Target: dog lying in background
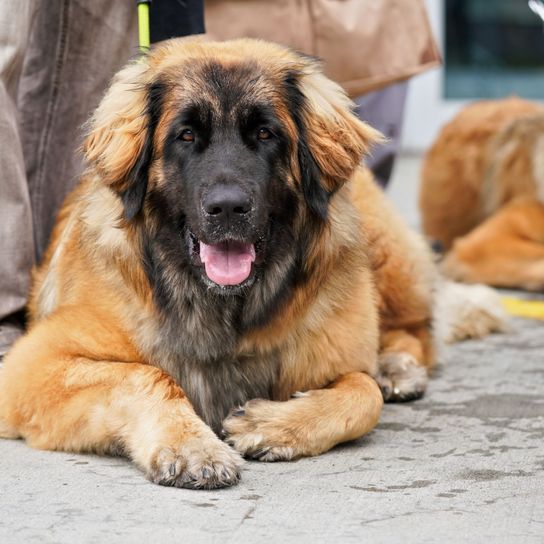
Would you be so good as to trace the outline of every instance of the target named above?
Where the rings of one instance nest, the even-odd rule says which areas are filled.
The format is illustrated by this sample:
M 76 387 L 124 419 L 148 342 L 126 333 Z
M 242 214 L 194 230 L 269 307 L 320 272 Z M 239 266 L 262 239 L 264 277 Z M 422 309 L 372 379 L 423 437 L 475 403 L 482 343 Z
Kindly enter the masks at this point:
M 432 240 L 440 243 L 447 252 L 441 266 L 442 272 L 451 279 L 472 283 L 485 283 L 489 285 L 538 291 L 544 289 L 544 108 L 532 103 L 515 98 L 503 100 L 479 102 L 467 107 L 443 129 L 427 155 L 423 164 L 420 203 L 424 233 Z
M 395 214 L 359 159 L 379 135 L 352 115 L 349 101 L 338 86 L 323 76 L 316 61 L 276 45 L 250 40 L 216 43 L 176 39 L 157 46 L 147 56 L 121 70 L 92 118 L 84 148 L 89 169 L 62 208 L 46 258 L 35 274 L 31 298 L 29 331 L 8 353 L 0 378 L 0 436 L 25 439 L 31 446 L 44 449 L 121 454 L 130 457 L 156 484 L 209 489 L 237 482 L 243 456 L 268 462 L 318 454 L 370 431 L 378 422 L 383 400 L 405 400 L 422 396 L 434 358 L 431 328 L 435 268 L 423 241 L 408 230 Z

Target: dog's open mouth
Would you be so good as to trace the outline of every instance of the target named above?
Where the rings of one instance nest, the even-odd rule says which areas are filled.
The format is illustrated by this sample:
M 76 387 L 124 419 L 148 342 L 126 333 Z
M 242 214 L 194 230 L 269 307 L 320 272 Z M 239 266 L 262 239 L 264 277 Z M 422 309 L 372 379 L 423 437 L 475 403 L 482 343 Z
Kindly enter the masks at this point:
M 251 243 L 245 243 L 232 240 L 227 240 L 216 244 L 206 244 L 200 240 L 199 247 L 200 259 L 204 266 L 206 274 L 211 281 L 221 286 L 229 286 L 238 285 L 244 282 L 250 276 L 253 263 L 256 257 L 255 245 Z
M 259 264 L 263 259 L 264 240 L 253 243 L 229 239 L 216 243 L 206 243 L 199 239 L 193 234 L 189 232 L 189 242 L 193 260 L 193 264 L 204 267 L 204 273 L 208 280 L 221 287 L 225 288 L 239 286 L 246 286 L 250 283 L 254 276 L 253 272 L 254 264 Z

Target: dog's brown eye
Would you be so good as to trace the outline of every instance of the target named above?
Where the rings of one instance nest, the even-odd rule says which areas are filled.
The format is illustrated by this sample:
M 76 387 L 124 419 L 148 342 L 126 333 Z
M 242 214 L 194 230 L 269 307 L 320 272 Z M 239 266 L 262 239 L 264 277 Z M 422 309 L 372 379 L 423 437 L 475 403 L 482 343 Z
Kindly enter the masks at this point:
M 264 128 L 260 128 L 258 132 L 258 139 L 261 140 L 266 140 L 271 138 L 272 137 L 272 133 L 266 128 L 262 127 Z
M 186 130 L 183 130 L 180 136 L 181 139 L 186 142 L 193 142 L 195 138 L 193 131 L 189 129 L 184 129 Z

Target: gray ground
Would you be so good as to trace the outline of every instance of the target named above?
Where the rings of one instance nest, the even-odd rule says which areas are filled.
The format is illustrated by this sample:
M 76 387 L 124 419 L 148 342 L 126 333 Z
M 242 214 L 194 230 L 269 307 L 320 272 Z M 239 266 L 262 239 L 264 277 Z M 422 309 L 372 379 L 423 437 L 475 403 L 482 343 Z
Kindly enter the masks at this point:
M 0 542 L 170 542 L 232 542 L 265 541 L 409 543 L 439 542 L 544 543 L 544 335 L 542 322 L 514 320 L 511 333 L 491 336 L 482 341 L 463 342 L 446 350 L 425 399 L 405 405 L 386 405 L 380 426 L 367 437 L 317 458 L 277 464 L 247 463 L 239 486 L 214 493 L 162 488 L 149 483 L 125 460 L 31 450 L 19 441 L 0 441 Z M 390 193 L 412 225 L 417 223 L 413 198 L 418 161 L 403 160 Z

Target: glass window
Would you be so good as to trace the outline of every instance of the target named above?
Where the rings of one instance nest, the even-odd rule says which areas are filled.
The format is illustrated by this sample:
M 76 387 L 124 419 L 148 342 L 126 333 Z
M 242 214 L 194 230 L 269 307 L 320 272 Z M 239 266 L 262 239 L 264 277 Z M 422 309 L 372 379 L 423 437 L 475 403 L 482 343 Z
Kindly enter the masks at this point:
M 529 8 L 527 0 L 445 0 L 445 25 L 446 29 L 445 52 L 445 98 L 453 99 L 497 98 L 512 95 L 533 99 L 544 99 L 544 29 L 542 20 Z

